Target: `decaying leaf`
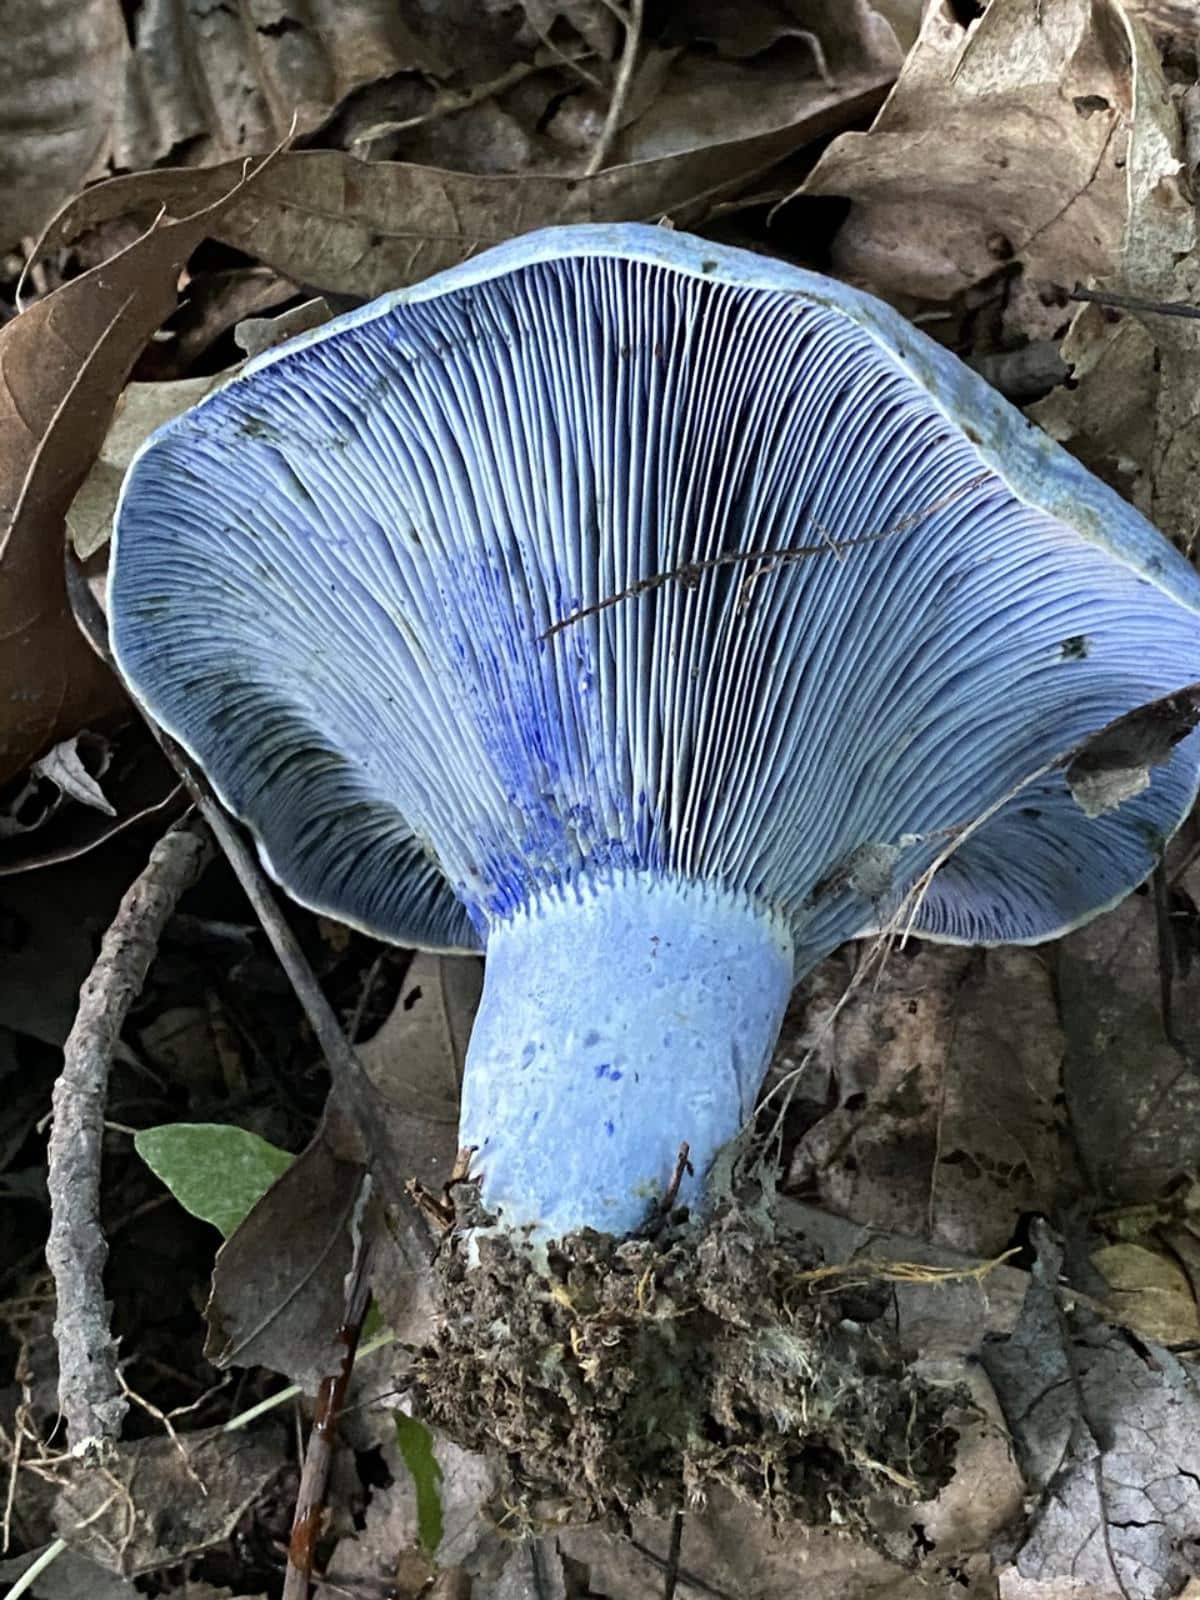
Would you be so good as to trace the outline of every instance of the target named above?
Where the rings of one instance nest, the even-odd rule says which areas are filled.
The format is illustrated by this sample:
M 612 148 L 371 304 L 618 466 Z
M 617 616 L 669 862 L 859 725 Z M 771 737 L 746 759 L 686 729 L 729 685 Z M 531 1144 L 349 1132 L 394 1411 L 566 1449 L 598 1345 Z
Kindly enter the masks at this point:
M 1152 769 L 1169 759 L 1176 745 L 1200 723 L 1200 684 L 1193 684 L 1125 714 L 1102 728 L 1074 755 L 1066 769 L 1066 779 L 1074 799 L 1089 817 L 1100 816 L 1149 787 Z
M 285 152 L 210 218 L 210 234 L 317 290 L 370 297 L 424 278 L 483 247 L 552 223 L 670 218 L 681 225 L 697 223 L 716 201 L 854 113 L 855 105 L 830 92 L 829 102 L 773 129 L 578 178 L 536 173 L 487 177 L 396 162 L 365 163 L 338 151 Z M 97 224 L 124 215 L 153 216 L 162 205 L 174 216 L 220 200 L 240 175 L 240 163 L 196 171 L 176 168 L 113 179 L 89 189 L 54 218 L 41 243 L 44 252 L 65 244 Z M 887 79 L 883 76 L 860 99 L 866 106 Z
M 1143 893 L 1061 941 L 1056 951 L 1056 982 L 1064 1036 L 1063 1087 L 1072 1147 L 1080 1157 L 1088 1190 L 1111 1204 L 1155 1203 L 1172 1182 L 1194 1169 L 1200 1110 L 1200 1079 L 1165 1033 L 1160 999 L 1161 961 L 1153 896 Z M 1197 1038 L 1200 1027 L 1200 970 L 1178 971 L 1172 994 L 1173 1031 L 1184 1041 Z M 1194 895 L 1199 887 L 1194 870 L 1180 884 Z
M 234 331 L 235 341 L 248 357 L 253 357 L 292 338 L 321 326 L 332 318 L 333 312 L 325 299 L 318 297 L 307 301 L 277 316 L 260 316 L 248 317 L 238 322 Z
M 57 814 L 64 801 L 72 800 L 111 818 L 117 814 L 98 783 L 111 761 L 111 744 L 102 736 L 83 732 L 54 746 L 32 765 L 23 783 L 13 785 L 0 803 L 0 842 L 39 831 Z
M 127 171 L 150 167 L 185 144 L 195 162 L 206 164 L 243 153 L 261 153 L 287 136 L 295 118 L 295 131 L 302 138 L 321 126 L 348 95 L 363 85 L 401 72 L 444 76 L 452 69 L 431 37 L 419 37 L 408 21 L 424 22 L 421 6 L 380 5 L 374 0 L 272 0 L 271 5 L 181 6 L 174 0 L 145 0 L 136 13 L 133 45 L 115 138 L 114 165 Z
M 83 732 L 56 749 L 73 746 L 81 758 L 84 772 L 94 778 L 103 760 L 103 792 L 107 810 L 70 798 L 57 782 L 57 763 L 35 762 L 26 775 L 7 784 L 0 799 L 0 878 L 78 857 L 121 832 L 157 815 L 166 823 L 173 810 L 181 810 L 185 802 L 178 780 L 141 723 L 131 723 L 109 737 Z
M 267 1424 L 251 1432 L 197 1431 L 179 1439 L 161 1436 L 118 1446 L 102 1472 L 84 1466 L 61 1491 L 54 1511 L 58 1533 L 68 1546 L 107 1569 L 129 1576 L 150 1572 L 212 1547 L 229 1537 L 242 1515 L 267 1489 L 285 1465 L 286 1431 L 278 1424 Z
M 31 768 L 32 777 L 53 783 L 63 796 L 111 817 L 116 817 L 115 809 L 106 797 L 98 780 L 103 777 L 111 761 L 111 745 L 99 736 L 82 733 L 55 746 Z
M 76 628 L 67 598 L 63 566 L 63 528 L 68 507 L 104 437 L 115 402 L 141 348 L 174 308 L 177 277 L 187 258 L 245 186 L 240 170 L 200 211 L 154 227 L 109 262 L 69 282 L 0 329 L 0 782 L 11 777 L 50 744 L 126 704 L 122 689 Z
M 381 1454 L 393 1478 L 388 1487 L 372 1494 L 362 1532 L 339 1541 L 330 1567 L 356 1587 L 373 1585 L 393 1574 L 404 1558 L 424 1555 L 427 1570 L 454 1568 L 469 1561 L 477 1571 L 482 1564 L 490 1576 L 502 1570 L 513 1544 L 498 1538 L 483 1511 L 499 1485 L 494 1464 L 425 1429 L 399 1412 L 400 1428 L 386 1414 L 378 1431 Z M 411 1452 L 416 1428 L 424 1435 L 426 1455 Z
M 261 1365 L 282 1374 L 312 1394 L 325 1376 L 339 1371 L 346 1351 L 338 1333 L 344 1314 L 345 1279 L 352 1265 L 356 1229 L 362 1224 L 363 1168 L 339 1156 L 322 1130 L 254 1206 L 217 1253 L 207 1310 L 208 1334 L 204 1353 L 217 1367 Z
M 208 1357 L 218 1364 L 265 1365 L 311 1390 L 324 1374 L 336 1371 L 344 1349 L 336 1333 L 341 1321 L 345 1276 L 350 1267 L 356 1230 L 369 1227 L 376 1237 L 375 1296 L 389 1327 L 408 1334 L 425 1325 L 432 1311 L 428 1241 L 416 1231 L 424 1226 L 411 1210 L 401 1216 L 387 1215 L 380 1204 L 363 1213 L 361 1149 L 335 1102 L 314 1140 L 261 1198 L 218 1253 L 208 1309 Z M 456 1150 L 457 1098 L 462 1062 L 481 983 L 481 965 L 476 959 L 418 955 L 411 965 L 392 1016 L 359 1053 L 378 1098 L 382 1147 L 391 1150 L 401 1183 L 414 1178 L 437 1194 L 449 1176 Z
M 1048 338 L 1066 321 L 1060 285 L 1109 269 L 1119 247 L 1125 216 L 1125 159 L 1133 107 L 1128 32 L 1117 0 L 993 0 L 981 17 L 965 25 L 950 0 L 934 0 L 893 92 L 868 133 L 845 133 L 828 148 L 804 186 L 804 194 L 848 196 L 855 204 L 834 242 L 834 270 L 895 301 L 944 302 L 999 275 L 1009 280 L 1003 317 L 1006 333 Z
M 1066 1578 L 1084 1586 L 1080 1593 L 1103 1600 L 1168 1600 L 1195 1569 L 1195 1533 L 1200 1524 L 1200 1392 L 1193 1373 L 1160 1346 L 1144 1347 L 1085 1313 L 1065 1314 L 1056 1285 L 1062 1255 L 1044 1235 L 1020 1322 L 1008 1338 L 984 1342 L 983 1357 L 1013 1431 L 1025 1477 L 1037 1496 L 1030 1526 L 1014 1562 L 1019 1576 L 1040 1584 Z
M 1061 350 L 1074 372 L 1070 387 L 1057 389 L 1032 410 L 1037 421 L 1122 492 L 1189 553 L 1194 550 L 1200 529 L 1194 487 L 1200 464 L 1200 427 L 1194 401 L 1200 346 L 1200 321 L 1153 312 L 1155 303 L 1200 305 L 1200 260 L 1183 130 L 1154 48 L 1132 27 L 1134 113 L 1127 174 L 1126 224 L 1121 255 L 1099 288 L 1134 298 L 1144 309 L 1119 310 L 1092 303 L 1079 308 Z
M 895 30 L 869 0 L 793 0 L 786 8 L 772 5 L 753 7 L 715 4 L 688 6 L 686 29 L 667 30 L 665 47 L 644 49 L 628 93 L 608 166 L 626 165 L 715 146 L 811 118 L 824 119 L 832 132 L 837 105 L 859 106 L 859 118 L 877 105 L 902 64 L 905 53 Z M 585 156 L 594 145 L 608 109 L 607 85 L 567 99 L 548 126 L 550 136 L 561 141 L 571 126 L 569 141 Z M 716 44 L 716 50 L 696 50 L 695 40 Z
M 482 963 L 474 957 L 445 956 L 421 952 L 415 955 L 408 969 L 395 1008 L 373 1037 L 359 1046 L 359 1054 L 373 1082 L 399 1116 L 412 1111 L 456 1123 L 463 1063 L 482 987 Z
M 39 1575 L 32 1592 L 36 1600 L 80 1600 L 84 1595 L 90 1600 L 137 1600 L 140 1592 L 130 1580 L 124 1579 L 74 1551 L 67 1550 L 54 1559 Z M 11 1585 L 49 1546 L 0 1563 L 0 1580 Z
M 857 988 L 829 1026 L 826 1054 L 812 1066 L 829 1074 L 824 1086 L 800 1081 L 807 1102 L 826 1097 L 826 1108 L 798 1144 L 787 1183 L 792 1190 L 815 1195 L 834 1212 L 861 1223 L 886 1221 L 897 1230 L 990 1257 L 1006 1248 L 1022 1213 L 1051 1206 L 1061 1173 L 1056 1098 L 1062 1041 L 1050 978 L 1038 953 L 1014 948 L 980 952 L 925 945 L 913 953 L 893 952 L 882 974 Z M 788 1057 L 804 1056 L 789 1041 L 787 1028 L 780 1047 Z M 813 1026 L 803 1014 L 795 1018 L 804 1038 L 812 1038 Z
M 216 375 L 159 383 L 129 383 L 117 401 L 112 421 L 99 452 L 67 511 L 67 530 L 77 556 L 85 562 L 108 542 L 122 480 L 138 448 L 156 428 L 196 403 L 221 380 Z
M 1187 1273 L 1164 1253 L 1130 1241 L 1105 1246 L 1091 1254 L 1092 1263 L 1109 1285 L 1113 1320 L 1136 1331 L 1140 1337 L 1167 1345 L 1191 1346 L 1200 1342 L 1200 1313 Z
M 0 55 L 0 193 L 5 198 L 0 214 L 0 248 L 11 247 L 27 236 L 36 236 L 55 209 L 101 170 L 108 154 L 128 50 L 120 0 L 7 0 L 4 10 L 4 48 Z

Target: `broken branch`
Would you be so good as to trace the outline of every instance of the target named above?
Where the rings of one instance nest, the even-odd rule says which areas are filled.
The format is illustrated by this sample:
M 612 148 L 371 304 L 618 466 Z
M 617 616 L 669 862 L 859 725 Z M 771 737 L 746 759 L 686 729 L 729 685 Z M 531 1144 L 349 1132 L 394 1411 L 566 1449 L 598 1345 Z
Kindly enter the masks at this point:
M 79 1009 L 64 1048 L 63 1066 L 53 1093 L 53 1122 L 49 1143 L 50 1232 L 45 1255 L 55 1281 L 57 1304 L 55 1329 L 59 1358 L 59 1400 L 72 1450 L 80 1455 L 100 1450 L 117 1439 L 127 1407 L 118 1373 L 103 1284 L 107 1252 L 99 1211 L 104 1114 L 110 1065 L 127 1014 L 140 993 L 164 929 L 180 898 L 199 878 L 211 854 L 211 838 L 201 823 L 183 820 L 157 842 L 145 869 L 126 893 L 81 991 Z

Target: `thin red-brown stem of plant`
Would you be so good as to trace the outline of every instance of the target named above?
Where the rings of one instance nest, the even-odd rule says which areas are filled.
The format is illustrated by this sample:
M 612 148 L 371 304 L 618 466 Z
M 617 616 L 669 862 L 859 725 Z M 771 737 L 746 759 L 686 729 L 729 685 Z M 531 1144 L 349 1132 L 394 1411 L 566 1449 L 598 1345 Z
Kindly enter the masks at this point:
M 360 1240 L 346 1295 L 343 1322 L 338 1333 L 344 1348 L 338 1373 L 324 1379 L 318 1393 L 313 1422 L 306 1447 L 288 1551 L 282 1600 L 307 1600 L 311 1584 L 317 1546 L 323 1526 L 325 1501 L 337 1431 L 370 1296 L 371 1247 L 368 1241 Z

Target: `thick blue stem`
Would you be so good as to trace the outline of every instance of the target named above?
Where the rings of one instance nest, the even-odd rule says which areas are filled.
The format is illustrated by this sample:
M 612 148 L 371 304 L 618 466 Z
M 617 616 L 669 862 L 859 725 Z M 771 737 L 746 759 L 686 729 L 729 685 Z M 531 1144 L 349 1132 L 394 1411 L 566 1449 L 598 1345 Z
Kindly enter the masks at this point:
M 682 1200 L 696 1201 L 714 1156 L 741 1128 L 751 1112 L 777 1036 L 793 980 L 792 942 L 784 922 L 742 896 L 643 874 L 628 874 L 543 899 L 490 929 L 483 994 L 466 1061 L 459 1142 L 477 1150 L 471 1169 L 481 1176 L 483 1200 L 509 1230 L 529 1226 L 541 1238 L 555 1238 L 585 1226 L 620 1235 L 636 1230 L 669 1183 L 681 1143 L 688 1143 L 695 1174 L 680 1190 Z

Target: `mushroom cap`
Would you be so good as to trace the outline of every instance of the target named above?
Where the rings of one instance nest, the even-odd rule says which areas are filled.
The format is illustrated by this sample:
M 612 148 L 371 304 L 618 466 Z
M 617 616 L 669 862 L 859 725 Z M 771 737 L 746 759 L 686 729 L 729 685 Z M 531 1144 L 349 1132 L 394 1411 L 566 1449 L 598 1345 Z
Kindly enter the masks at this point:
M 786 264 L 656 227 L 628 225 L 553 229 L 523 237 L 266 353 L 148 441 L 127 476 L 116 521 L 109 605 L 115 654 L 133 693 L 204 768 L 224 802 L 252 828 L 267 868 L 298 901 L 401 944 L 480 949 L 497 918 L 581 878 L 629 873 L 722 884 L 788 919 L 800 972 L 844 939 L 881 923 L 960 830 L 1009 797 L 941 866 L 915 913 L 917 932 L 964 942 L 1032 942 L 1057 935 L 1118 900 L 1144 878 L 1196 795 L 1198 738 L 1185 738 L 1139 794 L 1097 819 L 1084 815 L 1055 764 L 1112 719 L 1200 677 L 1200 579 L 1152 527 L 958 361 L 873 297 Z

